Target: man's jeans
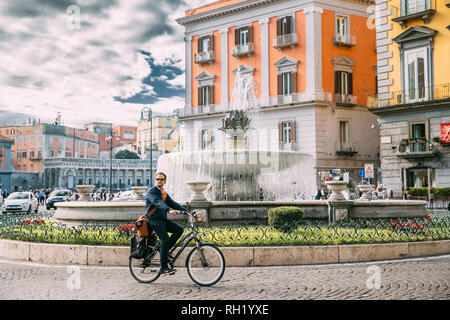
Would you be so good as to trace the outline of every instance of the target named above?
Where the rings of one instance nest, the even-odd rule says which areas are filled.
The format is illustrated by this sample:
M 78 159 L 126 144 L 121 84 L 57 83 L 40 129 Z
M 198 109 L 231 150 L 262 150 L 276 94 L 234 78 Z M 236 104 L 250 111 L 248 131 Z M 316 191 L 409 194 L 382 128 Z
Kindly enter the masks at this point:
M 183 233 L 183 228 L 174 222 L 169 220 L 148 219 L 149 231 L 150 233 L 150 228 L 154 230 L 158 236 L 162 243 L 161 246 L 160 251 L 161 269 L 164 269 L 168 267 L 168 253 L 170 248 L 172 248 Z M 168 232 L 173 233 L 169 238 Z

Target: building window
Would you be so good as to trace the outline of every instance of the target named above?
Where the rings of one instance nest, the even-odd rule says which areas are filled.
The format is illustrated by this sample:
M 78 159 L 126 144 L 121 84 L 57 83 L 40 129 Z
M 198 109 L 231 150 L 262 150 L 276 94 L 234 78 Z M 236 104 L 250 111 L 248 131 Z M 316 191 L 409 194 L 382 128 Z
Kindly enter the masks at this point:
M 213 86 L 204 86 L 199 88 L 199 105 L 202 106 L 206 106 L 212 104 L 213 104 Z
M 280 35 L 285 35 L 293 33 L 293 21 L 292 16 L 287 16 L 278 20 L 277 31 L 277 35 L 282 36 Z
M 285 143 L 290 143 L 291 141 L 291 133 L 292 129 L 291 126 L 291 122 L 283 122 L 282 125 L 282 142 Z
M 207 52 L 214 51 L 213 35 L 208 35 L 208 36 L 200 37 L 198 40 L 198 52 L 201 53 L 205 53 Z
M 283 121 L 279 123 L 279 141 L 281 144 L 288 143 L 295 143 L 295 121 Z
M 428 93 L 426 89 L 426 83 L 428 83 L 428 79 L 427 56 L 426 48 L 422 48 L 418 49 L 405 51 L 405 80 L 406 98 L 407 102 L 414 102 L 419 100 L 428 99 Z
M 336 21 L 336 34 L 343 37 L 347 36 L 348 33 L 347 18 L 346 16 L 337 16 Z
M 353 83 L 352 74 L 351 72 L 341 71 L 335 71 L 335 93 L 339 94 L 348 95 L 352 95 L 353 93 Z
M 427 9 L 430 9 L 429 0 L 402 0 L 401 7 L 401 15 L 405 15 L 412 14 L 414 13 L 423 11 Z
M 342 150 L 349 145 L 349 122 L 347 121 L 340 121 L 339 126 L 340 133 L 339 134 L 341 150 Z
M 202 129 L 201 132 L 201 149 L 203 150 L 207 149 L 211 149 L 212 145 L 212 136 L 211 129 Z
M 297 73 L 295 72 L 286 72 L 278 75 L 278 95 L 290 95 L 296 92 L 297 92 L 297 87 L 296 83 L 297 77 Z

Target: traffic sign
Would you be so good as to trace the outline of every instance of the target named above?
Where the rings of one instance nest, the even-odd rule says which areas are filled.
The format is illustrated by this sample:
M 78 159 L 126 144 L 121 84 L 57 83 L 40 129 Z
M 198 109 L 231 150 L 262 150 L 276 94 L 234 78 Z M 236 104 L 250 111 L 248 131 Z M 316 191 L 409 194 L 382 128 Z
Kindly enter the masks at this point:
M 374 168 L 373 164 L 365 164 L 364 168 L 365 174 L 365 178 L 374 178 Z
M 364 177 L 365 175 L 364 169 L 361 169 L 358 174 L 360 177 Z

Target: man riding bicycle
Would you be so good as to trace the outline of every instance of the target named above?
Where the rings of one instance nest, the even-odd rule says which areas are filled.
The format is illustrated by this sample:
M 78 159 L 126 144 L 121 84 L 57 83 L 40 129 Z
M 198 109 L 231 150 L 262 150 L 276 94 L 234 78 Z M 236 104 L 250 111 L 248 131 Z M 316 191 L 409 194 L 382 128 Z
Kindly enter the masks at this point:
M 161 270 L 161 274 L 174 274 L 177 270 L 168 266 L 168 254 L 169 250 L 177 241 L 183 233 L 183 227 L 172 221 L 167 219 L 167 212 L 175 216 L 181 211 L 189 211 L 171 198 L 163 188 L 166 182 L 166 176 L 162 171 L 155 174 L 155 186 L 151 188 L 147 191 L 145 203 L 147 220 L 149 231 L 154 230 L 161 241 L 160 254 Z M 169 238 L 168 232 L 173 233 Z

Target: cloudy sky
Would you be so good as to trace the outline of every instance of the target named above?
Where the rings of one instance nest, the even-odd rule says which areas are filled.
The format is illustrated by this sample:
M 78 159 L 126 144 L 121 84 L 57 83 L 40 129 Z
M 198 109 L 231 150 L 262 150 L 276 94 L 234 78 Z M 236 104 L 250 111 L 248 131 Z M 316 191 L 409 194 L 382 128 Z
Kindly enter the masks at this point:
M 142 108 L 147 105 L 157 112 L 168 113 L 184 106 L 184 28 L 176 23 L 175 19 L 184 16 L 185 10 L 213 2 L 212 0 L 0 0 L 0 125 L 21 124 L 31 118 L 41 122 L 52 123 L 60 111 L 63 124 L 82 128 L 85 123 L 94 121 L 111 122 L 115 125 L 136 125 Z

